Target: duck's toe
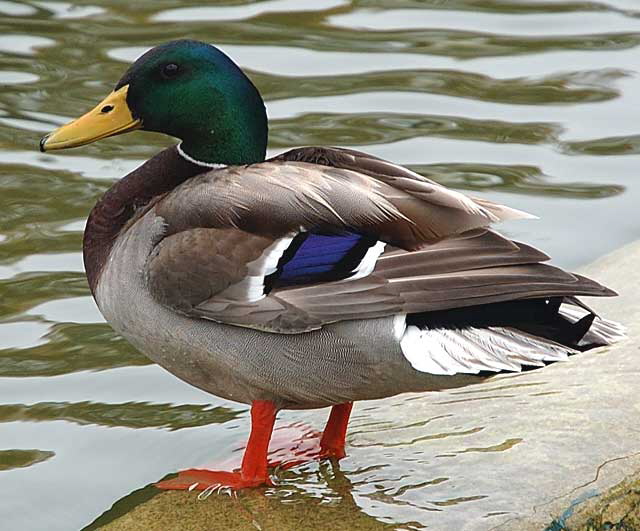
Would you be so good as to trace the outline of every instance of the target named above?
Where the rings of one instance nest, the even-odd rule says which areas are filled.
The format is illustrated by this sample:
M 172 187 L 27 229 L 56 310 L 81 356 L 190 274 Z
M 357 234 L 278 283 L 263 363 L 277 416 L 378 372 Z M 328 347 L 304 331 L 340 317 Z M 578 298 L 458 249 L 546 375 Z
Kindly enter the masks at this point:
M 177 477 L 156 483 L 155 486 L 160 489 L 165 490 L 214 491 L 220 489 L 229 488 L 233 490 L 263 486 L 272 486 L 273 484 L 268 475 L 261 476 L 247 477 L 243 476 L 242 471 L 218 471 L 202 469 L 190 469 L 179 472 Z

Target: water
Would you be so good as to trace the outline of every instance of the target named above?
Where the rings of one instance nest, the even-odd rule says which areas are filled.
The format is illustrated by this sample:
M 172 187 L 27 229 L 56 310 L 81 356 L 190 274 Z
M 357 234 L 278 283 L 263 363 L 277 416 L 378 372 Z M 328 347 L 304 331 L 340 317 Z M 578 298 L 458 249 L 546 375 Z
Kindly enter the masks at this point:
M 173 38 L 190 37 L 216 43 L 246 69 L 265 96 L 271 121 L 270 153 L 305 144 L 349 145 L 407 165 L 447 185 L 538 214 L 541 220 L 508 224 L 505 232 L 545 249 L 560 266 L 575 267 L 640 236 L 637 214 L 640 192 L 638 178 L 640 81 L 637 72 L 640 37 L 640 8 L 635 0 L 578 1 L 460 0 L 411 0 L 215 2 L 165 0 L 68 2 L 0 0 L 0 491 L 2 528 L 64 530 L 84 527 L 122 498 L 121 512 L 149 494 L 126 496 L 176 470 L 237 455 L 248 426 L 246 407 L 214 398 L 187 386 L 150 363 L 111 331 L 89 297 L 80 254 L 83 222 L 98 196 L 117 179 L 172 141 L 151 133 L 135 133 L 54 155 L 37 152 L 37 140 L 44 133 L 87 110 L 109 92 L 129 62 L 152 45 Z M 460 517 L 498 519 L 505 512 L 486 509 L 478 500 L 499 504 L 501 493 L 465 486 L 448 470 L 440 471 L 438 454 L 460 461 L 477 452 L 509 452 L 522 443 L 516 436 L 479 449 L 475 437 L 486 427 L 482 418 L 461 417 L 453 431 L 441 430 L 442 406 L 428 409 L 433 397 L 420 397 L 425 416 L 419 428 L 405 422 L 395 406 L 412 407 L 412 397 L 357 405 L 348 442 L 352 445 L 341 471 L 352 504 L 367 521 L 406 528 L 433 527 L 454 512 Z M 315 463 L 283 475 L 283 486 L 269 494 L 285 501 L 333 500 L 344 497 L 344 486 L 337 491 Z M 325 412 L 283 414 L 284 422 L 303 419 L 319 427 Z

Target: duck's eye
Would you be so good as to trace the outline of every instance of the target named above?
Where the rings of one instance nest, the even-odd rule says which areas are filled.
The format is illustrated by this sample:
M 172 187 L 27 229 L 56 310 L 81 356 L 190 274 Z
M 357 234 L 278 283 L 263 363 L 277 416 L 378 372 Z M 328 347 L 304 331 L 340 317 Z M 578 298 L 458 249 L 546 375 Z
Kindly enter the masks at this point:
M 178 65 L 174 63 L 170 63 L 163 66 L 161 71 L 162 75 L 165 79 L 169 79 L 173 78 L 178 74 L 180 69 Z

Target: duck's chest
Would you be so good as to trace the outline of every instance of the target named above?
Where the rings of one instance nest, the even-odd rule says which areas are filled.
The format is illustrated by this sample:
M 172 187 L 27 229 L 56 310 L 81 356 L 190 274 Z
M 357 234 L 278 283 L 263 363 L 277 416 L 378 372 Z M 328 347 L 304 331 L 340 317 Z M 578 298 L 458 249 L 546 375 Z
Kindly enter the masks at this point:
M 134 343 L 141 341 L 154 341 L 154 337 L 165 336 L 160 325 L 161 318 L 167 318 L 169 312 L 154 301 L 146 286 L 146 264 L 155 243 L 161 235 L 163 230 L 162 219 L 155 216 L 147 215 L 138 221 L 122 234 L 117 237 L 103 267 L 95 289 L 94 297 L 104 317 L 116 330 Z
M 147 263 L 155 244 L 162 235 L 164 228 L 163 220 L 149 212 L 116 239 L 102 271 L 95 290 L 95 299 L 102 314 L 114 329 L 134 346 L 148 357 L 187 382 L 222 397 L 244 401 L 242 394 L 237 388 L 244 388 L 246 384 L 238 382 L 238 377 L 231 368 L 233 361 L 224 341 L 225 326 L 214 322 L 192 319 L 174 312 L 158 303 L 148 290 L 146 274 Z

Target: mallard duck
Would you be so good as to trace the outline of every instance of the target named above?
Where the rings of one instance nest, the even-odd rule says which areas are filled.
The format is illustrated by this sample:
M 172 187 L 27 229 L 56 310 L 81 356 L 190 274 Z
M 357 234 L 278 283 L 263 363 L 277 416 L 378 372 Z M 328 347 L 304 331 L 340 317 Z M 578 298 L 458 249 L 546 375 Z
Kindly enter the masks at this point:
M 113 185 L 92 209 L 84 232 L 83 255 L 89 285 L 99 309 L 114 329 L 144 354 L 182 380 L 222 398 L 251 405 L 251 432 L 240 469 L 233 471 L 190 470 L 158 485 L 162 488 L 206 488 L 212 484 L 240 488 L 270 484 L 266 455 L 278 410 L 332 407 L 318 446 L 317 457 L 344 457 L 347 425 L 353 402 L 412 392 L 434 391 L 471 384 L 498 372 L 541 366 L 622 337 L 619 326 L 596 316 L 577 296 L 612 296 L 616 293 L 591 280 L 544 263 L 549 257 L 530 246 L 510 240 L 489 227 L 496 221 L 532 217 L 524 212 L 451 190 L 396 164 L 354 150 L 331 147 L 304 147 L 265 160 L 268 125 L 264 102 L 255 86 L 236 64 L 216 47 L 190 39 L 158 45 L 135 61 L 105 99 L 85 115 L 41 138 L 41 151 L 69 148 L 137 129 L 164 133 L 180 140 L 178 145 L 165 149 Z

